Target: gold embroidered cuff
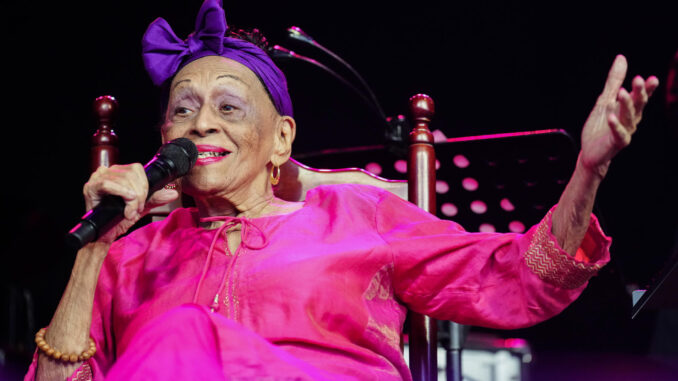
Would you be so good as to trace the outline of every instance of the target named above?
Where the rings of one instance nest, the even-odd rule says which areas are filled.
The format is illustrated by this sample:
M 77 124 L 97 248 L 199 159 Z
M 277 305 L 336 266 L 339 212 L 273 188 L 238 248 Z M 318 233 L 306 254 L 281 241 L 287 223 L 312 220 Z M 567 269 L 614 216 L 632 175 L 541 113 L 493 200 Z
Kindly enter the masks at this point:
M 574 289 L 580 287 L 596 274 L 602 266 L 601 264 L 588 264 L 578 261 L 573 257 L 561 250 L 550 234 L 551 224 L 551 215 L 553 208 L 538 225 L 525 255 L 525 262 L 528 268 L 541 279 L 547 282 L 560 287 L 568 289 Z

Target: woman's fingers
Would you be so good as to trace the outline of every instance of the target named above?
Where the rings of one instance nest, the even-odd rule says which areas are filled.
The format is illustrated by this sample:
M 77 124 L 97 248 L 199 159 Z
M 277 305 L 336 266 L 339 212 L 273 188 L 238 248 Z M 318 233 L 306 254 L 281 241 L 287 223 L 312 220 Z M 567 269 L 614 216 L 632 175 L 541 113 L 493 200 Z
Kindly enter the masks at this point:
M 86 206 L 88 211 L 97 206 L 101 200 L 106 195 L 116 195 L 122 197 L 127 202 L 134 200 L 137 196 L 135 191 L 131 188 L 118 182 L 105 179 L 101 179 L 97 181 L 91 181 L 85 184 L 84 190 L 83 192 L 87 201 Z
M 630 144 L 631 134 L 620 121 L 614 113 L 610 113 L 607 118 L 608 122 L 608 125 L 612 131 L 612 135 L 615 141 L 615 146 L 619 149 L 623 148 Z
M 645 80 L 641 76 L 637 76 L 632 80 L 632 84 L 631 99 L 632 97 L 635 112 L 639 115 L 643 110 L 647 102 L 649 97 L 646 88 Z
M 140 215 L 144 212 L 145 205 L 148 192 L 148 181 L 143 167 L 140 163 L 136 163 L 132 164 L 130 168 L 133 176 L 133 180 L 131 177 L 132 184 L 135 188 L 137 195 L 135 206 L 135 212 Z
M 636 123 L 638 122 L 636 119 L 636 111 L 632 97 L 624 88 L 621 88 L 618 93 L 617 100 L 619 102 L 618 117 L 617 115 L 618 120 L 630 133 L 634 133 L 636 129 Z
M 631 94 L 637 116 L 640 117 L 645 106 L 648 102 L 649 99 L 658 86 L 659 82 L 655 76 L 651 76 L 645 80 L 641 76 L 637 76 L 633 79 L 632 86 L 632 90 Z
M 657 78 L 653 76 L 646 79 L 637 75 L 632 79 L 630 92 L 622 87 L 628 66 L 626 60 L 622 55 L 618 55 L 611 67 L 603 90 L 597 100 L 596 105 L 585 125 L 582 134 L 582 151 L 588 162 L 594 165 L 608 165 L 610 160 L 623 148 L 630 144 L 632 136 L 636 131 L 638 125 L 642 118 L 642 112 L 653 92 L 657 89 L 659 82 Z
M 164 189 L 164 188 L 157 191 L 150 197 L 146 203 L 146 207 L 149 209 L 167 204 L 179 198 L 179 192 L 174 189 Z
M 121 166 L 113 166 L 110 168 L 101 167 L 94 172 L 83 188 L 87 209 L 90 210 L 95 207 L 99 203 L 101 199 L 107 195 L 113 195 L 122 197 L 125 201 L 126 205 L 124 212 L 125 218 L 130 219 L 136 218 L 143 212 L 148 188 L 148 184 L 143 167 L 139 163 Z
M 609 103 L 615 99 L 619 90 L 622 85 L 625 78 L 628 66 L 626 59 L 623 55 L 617 55 L 608 73 L 604 88 L 599 98 L 599 102 Z
M 138 163 L 126 165 L 114 165 L 109 168 L 101 167 L 94 172 L 83 188 L 87 210 L 94 208 L 104 197 L 111 195 L 121 197 L 125 202 L 124 219 L 114 227 L 103 234 L 98 240 L 104 242 L 112 242 L 119 236 L 124 233 L 140 219 L 145 211 L 148 188 L 148 181 L 143 166 Z
M 659 85 L 659 81 L 657 77 L 655 76 L 649 76 L 645 82 L 646 88 L 646 92 L 648 96 L 648 98 L 652 95 Z
M 626 130 L 632 134 L 635 132 L 638 124 L 642 118 L 642 113 L 650 97 L 657 87 L 659 83 L 657 78 L 653 76 L 645 80 L 640 76 L 636 76 L 632 82 L 632 89 L 630 93 L 623 88 L 620 88 L 617 95 L 617 119 Z

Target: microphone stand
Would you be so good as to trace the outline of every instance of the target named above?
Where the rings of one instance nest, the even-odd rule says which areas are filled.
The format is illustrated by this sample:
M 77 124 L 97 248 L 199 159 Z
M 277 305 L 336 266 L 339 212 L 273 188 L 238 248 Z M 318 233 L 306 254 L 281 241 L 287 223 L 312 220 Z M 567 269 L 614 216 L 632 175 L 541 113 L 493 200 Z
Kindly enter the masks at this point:
M 329 49 L 320 44 L 313 38 L 298 27 L 294 26 L 287 29 L 289 37 L 307 44 L 319 49 L 337 61 L 351 72 L 358 80 L 371 99 L 378 111 L 382 119 L 386 119 L 385 115 L 375 95 L 367 83 L 359 73 L 346 61 Z
M 328 73 L 359 95 L 364 102 L 375 112 L 378 114 L 380 120 L 386 121 L 386 118 L 379 104 L 370 99 L 359 89 L 355 85 L 327 66 L 313 59 L 296 53 L 279 45 L 275 45 L 269 50 L 273 59 L 280 60 L 290 59 L 291 60 L 299 60 L 310 64 L 320 68 Z
M 314 65 L 324 70 L 357 93 L 370 107 L 384 123 L 384 135 L 387 150 L 401 158 L 405 157 L 407 153 L 407 137 L 411 130 L 411 126 L 407 119 L 402 115 L 394 117 L 386 117 L 380 103 L 371 88 L 359 73 L 347 62 L 338 55 L 322 45 L 298 27 L 294 26 L 287 29 L 289 37 L 296 40 L 312 46 L 320 50 L 328 55 L 349 71 L 358 81 L 362 87 L 362 91 L 356 86 L 333 70 L 326 66 L 315 60 L 295 53 L 278 45 L 274 46 L 271 50 L 273 58 L 286 59 L 298 59 Z

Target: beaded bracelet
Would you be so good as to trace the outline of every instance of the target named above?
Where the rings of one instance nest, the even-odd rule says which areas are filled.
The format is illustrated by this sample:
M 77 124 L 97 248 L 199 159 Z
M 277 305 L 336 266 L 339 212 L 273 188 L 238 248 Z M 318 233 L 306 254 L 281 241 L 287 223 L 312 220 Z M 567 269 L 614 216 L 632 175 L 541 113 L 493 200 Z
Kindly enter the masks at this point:
M 35 334 L 35 341 L 39 349 L 46 355 L 56 360 L 73 363 L 87 360 L 95 354 L 96 350 L 96 346 L 93 338 L 89 337 L 89 348 L 81 353 L 80 355 L 76 354 L 61 353 L 61 352 L 49 346 L 44 339 L 46 328 L 42 328 Z

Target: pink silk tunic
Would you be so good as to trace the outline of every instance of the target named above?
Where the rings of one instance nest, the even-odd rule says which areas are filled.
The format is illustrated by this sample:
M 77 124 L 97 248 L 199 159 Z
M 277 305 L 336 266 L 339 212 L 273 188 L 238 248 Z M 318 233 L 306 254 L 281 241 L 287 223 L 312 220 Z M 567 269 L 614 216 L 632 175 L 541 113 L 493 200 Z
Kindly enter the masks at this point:
M 576 259 L 562 252 L 551 233 L 550 214 L 524 234 L 468 233 L 454 222 L 441 220 L 382 189 L 358 185 L 321 186 L 308 192 L 304 207 L 294 213 L 256 218 L 226 218 L 226 229 L 202 229 L 195 209 L 178 209 L 162 222 L 150 224 L 115 242 L 101 270 L 95 297 L 91 333 L 99 351 L 73 374 L 70 379 L 153 380 L 171 379 L 288 380 L 411 380 L 399 343 L 407 308 L 437 318 L 470 325 L 507 329 L 529 326 L 558 314 L 581 293 L 588 280 L 609 260 L 610 239 L 603 234 L 594 216 Z M 233 255 L 228 251 L 224 230 L 239 223 L 243 243 Z M 25 380 L 34 380 L 36 363 L 34 359 Z

